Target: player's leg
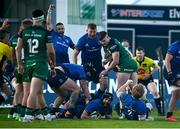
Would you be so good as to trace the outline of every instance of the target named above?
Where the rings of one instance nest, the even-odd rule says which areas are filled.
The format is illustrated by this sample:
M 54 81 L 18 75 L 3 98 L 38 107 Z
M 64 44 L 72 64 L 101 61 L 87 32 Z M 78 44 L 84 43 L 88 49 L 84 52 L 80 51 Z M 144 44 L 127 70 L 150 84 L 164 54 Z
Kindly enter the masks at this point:
M 130 79 L 131 75 L 132 74 L 128 73 L 117 72 L 116 75 L 116 80 L 117 90 L 123 85 L 127 82 L 128 79 Z M 122 103 L 119 97 L 119 111 L 121 111 L 117 114 L 119 114 L 119 119 L 124 119 L 124 114 L 122 112 L 123 108 L 122 110 Z
M 95 67 L 95 68 L 97 72 L 97 73 L 94 74 L 94 80 L 95 82 L 99 82 L 100 83 L 100 87 L 96 93 L 96 97 L 99 98 L 101 98 L 106 89 L 108 89 L 108 85 L 109 81 L 108 78 L 109 80 L 108 75 L 102 76 L 104 77 L 99 77 L 99 74 L 105 69 L 102 65 L 102 63 L 100 66 L 100 64 Z M 96 81 L 97 80 L 99 81 Z
M 21 117 L 24 117 L 26 108 L 27 108 L 27 101 L 30 91 L 30 82 L 23 82 L 23 92 L 22 105 Z
M 160 96 L 158 92 L 157 87 L 155 83 L 156 82 L 151 82 L 147 85 L 147 89 L 152 93 L 157 109 L 158 113 L 158 115 L 162 115 L 161 107 L 160 100 L 161 102 L 160 97 Z
M 62 68 L 64 69 L 66 75 L 73 80 L 77 80 L 75 81 L 79 80 L 80 86 L 81 87 L 83 92 L 85 95 L 87 99 L 88 100 L 92 99 L 91 98 L 88 87 L 87 77 L 83 66 L 75 64 L 62 64 Z
M 79 80 L 80 86 L 81 87 L 83 92 L 85 96 L 88 101 L 92 99 L 88 88 L 88 82 L 85 80 Z
M 117 72 L 116 75 L 117 89 L 118 89 L 127 82 L 128 79 L 130 79 L 131 73 L 129 73 Z
M 177 121 L 173 116 L 173 112 L 177 101 L 180 96 L 180 89 L 178 88 L 179 89 L 172 90 L 172 94 L 170 100 L 168 108 L 167 116 L 166 116 L 165 120 L 172 121 Z M 171 86 L 171 88 L 173 87 L 175 86 Z
M 134 86 L 138 83 L 137 72 L 133 72 L 133 74 L 132 72 L 129 79 L 130 79 L 134 82 L 129 86 L 132 88 Z
M 54 100 L 51 111 L 50 112 L 52 116 L 52 118 L 56 118 L 56 112 L 58 112 L 58 109 L 65 99 L 68 93 L 67 92 L 67 91 L 61 89 L 61 88 L 57 88 L 59 89 L 54 90 L 56 94 L 58 94 L 57 98 Z
M 15 106 L 17 110 L 18 116 L 15 118 L 20 121 L 21 119 L 23 107 L 22 106 L 23 92 L 23 86 L 22 79 L 22 75 L 18 74 L 17 73 L 17 77 L 15 73 L 15 75 L 16 77 L 11 80 L 13 81 L 11 81 L 13 86 L 14 86 L 16 90 L 15 89 L 14 100 Z
M 70 98 L 69 102 L 70 101 L 69 109 L 70 108 L 74 108 L 77 101 L 79 95 L 80 89 L 78 86 L 73 80 L 69 79 L 61 86 L 62 91 L 63 90 L 64 90 L 72 92 Z

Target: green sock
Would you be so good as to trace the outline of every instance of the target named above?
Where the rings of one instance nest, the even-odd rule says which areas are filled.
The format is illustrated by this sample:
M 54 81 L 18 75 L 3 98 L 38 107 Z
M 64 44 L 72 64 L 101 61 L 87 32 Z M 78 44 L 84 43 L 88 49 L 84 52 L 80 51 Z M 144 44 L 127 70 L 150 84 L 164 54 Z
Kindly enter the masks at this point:
M 25 116 L 25 112 L 26 106 L 21 105 L 21 117 L 24 117 Z
M 42 111 L 40 109 L 36 109 L 35 111 L 34 109 L 34 114 L 37 115 L 42 114 Z
M 30 108 L 27 107 L 25 111 L 25 114 L 28 115 L 33 115 L 33 110 L 34 109 Z
M 41 109 L 41 110 L 43 114 L 43 115 L 47 115 L 48 113 L 48 108 L 46 107 L 44 108 Z
M 16 105 L 18 115 L 19 114 L 21 114 L 21 104 L 17 104 L 19 105 Z

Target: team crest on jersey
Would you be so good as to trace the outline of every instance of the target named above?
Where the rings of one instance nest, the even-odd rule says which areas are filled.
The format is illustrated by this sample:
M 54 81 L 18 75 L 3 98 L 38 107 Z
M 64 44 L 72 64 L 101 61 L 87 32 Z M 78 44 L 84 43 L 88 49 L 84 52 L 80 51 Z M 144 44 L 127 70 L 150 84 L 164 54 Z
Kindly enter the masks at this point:
M 147 64 L 144 64 L 141 66 L 146 67 L 147 67 Z
M 85 47 L 89 47 L 89 46 L 86 42 Z
M 59 82 L 62 83 L 63 81 L 63 79 L 59 79 Z
M 110 50 L 115 50 L 113 49 L 117 48 L 117 45 L 114 45 L 110 47 Z
M 69 43 L 69 40 L 67 39 L 64 40 L 66 41 L 64 42 Z

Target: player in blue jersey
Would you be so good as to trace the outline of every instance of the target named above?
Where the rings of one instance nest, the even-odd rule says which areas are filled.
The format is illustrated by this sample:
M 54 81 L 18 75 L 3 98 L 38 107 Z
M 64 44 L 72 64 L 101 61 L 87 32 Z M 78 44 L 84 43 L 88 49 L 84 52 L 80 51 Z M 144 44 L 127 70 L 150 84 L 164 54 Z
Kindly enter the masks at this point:
M 84 70 L 83 66 L 75 64 L 69 64 L 65 63 L 67 64 L 61 64 L 61 66 L 63 69 L 63 70 L 68 77 L 75 81 L 79 80 L 80 86 L 81 87 L 83 92 L 86 97 L 87 101 L 91 100 L 91 98 L 88 87 L 87 81 L 86 74 Z
M 53 78 L 50 74 L 50 70 L 49 72 L 47 82 L 51 88 L 58 96 L 56 100 L 55 100 L 53 104 L 53 108 L 51 112 L 52 113 L 54 113 L 51 115 L 55 115 L 54 114 L 59 107 L 62 103 L 66 97 L 69 91 L 70 93 L 71 91 L 71 95 L 69 100 L 70 102 L 70 104 L 68 108 L 71 111 L 69 112 L 73 112 L 73 110 L 75 107 L 76 101 L 77 101 L 80 89 L 76 83 L 71 79 L 67 76 L 66 76 L 64 72 L 63 72 L 61 67 L 57 67 L 55 68 L 56 74 Z
M 56 24 L 56 31 L 53 30 L 53 26 L 51 22 L 51 14 L 53 10 L 54 6 L 53 4 L 50 4 L 49 7 L 46 22 L 47 20 L 47 28 L 50 32 L 51 31 L 53 46 L 55 50 L 56 56 L 56 65 L 58 66 L 63 63 L 70 63 L 69 59 L 68 50 L 69 47 L 73 49 L 74 49 L 74 45 L 75 46 L 71 38 L 65 35 L 64 36 L 65 29 L 63 23 L 60 22 Z
M 62 65 L 57 67 L 66 75 L 66 76 L 75 81 L 79 80 L 80 86 L 81 87 L 84 94 L 86 98 L 86 102 L 88 102 L 92 99 L 90 94 L 88 88 L 86 80 L 86 75 L 84 71 L 84 69 L 81 65 L 71 64 L 60 64 Z M 61 96 L 58 96 L 54 102 L 53 106 L 53 110 L 57 110 L 57 109 L 60 105 L 62 100 Z M 50 112 L 53 114 L 51 115 L 54 115 L 54 111 Z
M 65 35 L 64 34 L 64 25 L 61 23 L 57 23 L 56 26 L 56 32 L 54 31 L 51 23 L 51 14 L 53 10 L 54 6 L 53 4 L 50 4 L 49 7 L 46 22 L 47 20 L 47 29 L 51 31 L 52 36 L 52 40 L 56 55 L 56 65 L 59 66 L 63 65 L 63 67 L 67 70 L 65 70 L 66 72 L 70 71 L 70 74 L 66 75 L 69 77 L 74 80 L 80 80 L 80 84 L 84 92 L 88 99 L 90 98 L 90 96 L 87 84 L 86 79 L 83 74 L 85 74 L 84 73 L 81 66 L 77 65 L 69 64 L 70 63 L 68 53 L 68 49 L 69 47 L 73 49 L 74 49 L 74 44 L 71 39 L 71 38 Z M 78 79 L 76 76 L 78 72 Z M 72 75 L 74 76 L 73 78 L 71 77 Z M 79 78 L 80 76 L 84 78 Z
M 90 119 L 94 116 L 91 116 L 95 114 L 94 113 L 96 114 L 95 118 L 97 119 L 100 118 L 104 118 L 104 117 L 108 119 L 112 118 L 112 107 L 111 103 L 113 99 L 113 95 L 111 93 L 105 92 L 101 98 L 100 99 L 96 99 L 89 102 L 85 108 L 81 116 L 81 119 Z
M 81 62 L 84 67 L 85 70 L 87 75 L 87 79 L 88 81 L 92 81 L 95 83 L 100 83 L 100 88 L 97 92 L 97 96 L 101 96 L 107 88 L 108 83 L 108 79 L 107 75 L 100 77 L 99 78 L 99 74 L 104 70 L 104 67 L 102 65 L 102 60 L 101 49 L 102 47 L 99 41 L 98 37 L 98 33 L 96 33 L 96 24 L 92 23 L 89 23 L 87 27 L 87 33 L 81 37 L 75 47 L 74 52 L 74 57 L 73 59 L 75 64 L 77 64 L 77 57 L 80 52 L 81 52 Z
M 128 120 L 146 120 L 144 119 L 148 118 L 148 114 L 149 112 L 152 108 L 151 104 L 148 103 L 147 105 L 141 100 L 140 99 L 144 94 L 144 86 L 142 84 L 138 84 L 134 86 L 133 87 L 130 95 L 127 91 L 127 87 L 128 87 L 133 84 L 133 82 L 132 80 L 128 80 L 127 82 L 118 89 L 116 93 L 118 97 L 121 100 L 123 109 L 122 110 L 123 113 Z
M 180 41 L 176 41 L 175 43 L 171 44 L 171 45 L 168 49 L 165 59 L 165 76 L 168 81 L 172 93 L 171 98 L 169 104 L 168 112 L 167 113 L 167 117 L 164 119 L 168 121 L 172 121 L 176 122 L 177 120 L 173 117 L 173 113 L 176 103 L 176 102 L 180 96 Z

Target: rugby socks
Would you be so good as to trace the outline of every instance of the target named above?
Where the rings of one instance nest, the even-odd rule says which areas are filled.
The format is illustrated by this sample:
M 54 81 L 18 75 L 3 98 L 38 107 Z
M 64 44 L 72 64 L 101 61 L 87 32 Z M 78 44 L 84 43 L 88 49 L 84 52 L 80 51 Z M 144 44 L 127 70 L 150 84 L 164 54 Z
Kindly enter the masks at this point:
M 21 117 L 24 117 L 25 116 L 26 106 L 21 105 Z
M 96 98 L 101 98 L 104 93 L 105 92 L 100 89 L 98 89 L 98 91 L 96 93 Z
M 41 109 L 41 111 L 43 115 L 47 115 L 48 113 L 48 109 L 49 108 L 45 107 Z
M 172 116 L 173 116 L 173 112 L 167 112 L 167 118 L 168 118 Z
M 16 106 L 15 104 L 15 107 L 17 111 L 18 114 L 21 114 L 21 104 L 17 104 Z
M 154 99 L 158 112 L 159 115 L 162 115 L 161 106 L 160 102 L 160 98 L 154 98 Z
M 33 114 L 35 115 L 39 115 L 43 113 L 42 112 L 40 109 L 35 109 Z
M 25 111 L 25 115 L 29 115 L 33 116 L 33 112 L 34 113 L 32 108 L 28 108 L 28 106 Z

